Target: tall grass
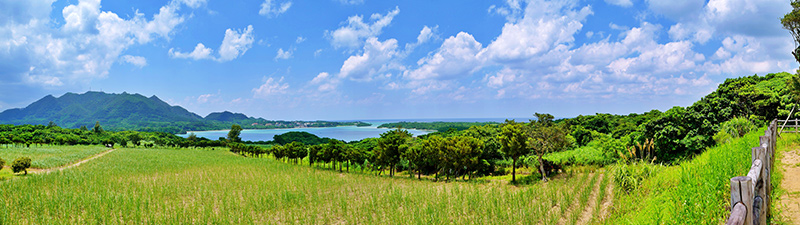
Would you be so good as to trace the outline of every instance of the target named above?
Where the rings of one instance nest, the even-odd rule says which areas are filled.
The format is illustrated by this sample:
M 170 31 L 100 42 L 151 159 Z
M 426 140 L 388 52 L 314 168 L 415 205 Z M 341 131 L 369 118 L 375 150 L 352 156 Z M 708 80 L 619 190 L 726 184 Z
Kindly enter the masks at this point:
M 611 224 L 720 224 L 725 220 L 729 213 L 726 209 L 729 205 L 730 178 L 736 176 L 743 176 L 748 172 L 750 165 L 751 148 L 759 145 L 759 136 L 764 134 L 764 129 L 760 129 L 728 143 L 708 149 L 703 153 L 690 161 L 682 162 L 679 166 L 668 167 L 649 179 L 643 181 L 640 188 L 635 190 L 631 194 L 617 193 L 611 217 L 604 222 Z
M 42 224 L 55 223 L 110 224 L 133 223 L 172 224 L 178 223 L 201 224 L 229 224 L 233 223 L 258 224 L 288 223 L 293 224 L 406 224 L 410 223 L 421 224 L 524 224 L 547 223 L 558 219 L 564 210 L 588 183 L 587 175 L 555 180 L 547 183 L 520 187 L 496 183 L 440 182 L 419 181 L 411 179 L 378 177 L 373 175 L 346 174 L 277 162 L 266 158 L 244 158 L 223 150 L 120 149 L 75 168 L 55 173 L 31 175 L 25 178 L 0 182 L 0 220 L 15 224 Z
M 36 146 L 32 145 L 31 147 L 16 147 L 0 148 L 0 157 L 9 164 L 15 159 L 21 157 L 28 157 L 32 159 L 31 168 L 49 168 L 61 166 L 83 159 L 102 152 L 108 150 L 106 147 L 98 145 L 90 146 L 86 145 L 74 146 L 60 146 L 52 145 Z

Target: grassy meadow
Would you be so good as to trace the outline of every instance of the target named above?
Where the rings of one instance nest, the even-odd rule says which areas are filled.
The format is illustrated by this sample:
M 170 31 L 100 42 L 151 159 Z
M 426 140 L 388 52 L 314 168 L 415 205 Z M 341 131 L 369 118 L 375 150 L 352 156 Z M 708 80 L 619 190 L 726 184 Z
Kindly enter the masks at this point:
M 31 158 L 31 168 L 40 169 L 50 168 L 62 166 L 91 156 L 108 150 L 108 148 L 100 145 L 78 145 L 74 146 L 46 145 L 41 146 L 31 145 L 31 147 L 0 147 L 0 158 L 6 161 L 6 165 L 10 165 L 13 160 L 20 157 L 27 157 Z
M 566 174 L 547 183 L 519 187 L 495 182 L 434 182 L 403 178 L 378 177 L 374 175 L 341 173 L 328 170 L 278 162 L 270 158 L 247 158 L 222 150 L 120 149 L 75 168 L 55 173 L 30 175 L 24 179 L 14 179 L 0 182 L 0 220 L 16 224 L 69 223 L 107 224 L 138 223 L 172 224 L 176 223 L 205 224 L 209 223 L 220 224 L 240 223 L 253 224 L 331 224 L 335 223 L 434 224 L 452 223 L 461 224 L 553 224 L 560 221 L 566 224 L 575 224 L 589 201 L 601 201 L 588 197 L 596 184 L 607 184 L 609 177 L 598 173 Z
M 735 139 L 730 143 L 713 147 L 689 161 L 683 162 L 679 166 L 664 167 L 656 174 L 643 182 L 639 188 L 629 194 L 617 193 L 614 206 L 611 213 L 611 218 L 605 221 L 606 224 L 723 224 L 729 215 L 730 197 L 730 178 L 746 175 L 750 168 L 751 148 L 759 145 L 759 136 L 764 135 L 764 128 L 751 132 L 741 138 Z M 778 141 L 778 152 L 789 143 L 798 142 L 798 135 L 791 134 L 784 134 Z M 775 170 L 773 174 L 773 183 L 779 183 L 781 178 L 780 170 Z

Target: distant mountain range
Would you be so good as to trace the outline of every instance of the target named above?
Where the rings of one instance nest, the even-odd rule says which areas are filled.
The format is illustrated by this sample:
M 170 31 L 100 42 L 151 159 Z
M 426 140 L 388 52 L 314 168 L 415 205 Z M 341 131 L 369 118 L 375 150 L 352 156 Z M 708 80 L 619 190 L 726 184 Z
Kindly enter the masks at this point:
M 59 97 L 48 95 L 24 108 L 9 109 L 0 113 L 0 124 L 39 124 L 46 125 L 51 121 L 64 128 L 92 127 L 98 121 L 104 129 L 121 130 L 159 131 L 173 133 L 182 133 L 188 131 L 227 129 L 234 124 L 238 124 L 247 129 L 289 128 L 300 127 L 321 127 L 355 125 L 370 125 L 362 122 L 297 121 L 275 121 L 258 118 L 249 117 L 242 113 L 222 112 L 211 113 L 204 118 L 179 106 L 172 106 L 155 96 L 147 97 L 137 94 L 129 94 L 124 92 L 120 94 L 114 94 L 90 91 L 82 94 L 67 93 Z

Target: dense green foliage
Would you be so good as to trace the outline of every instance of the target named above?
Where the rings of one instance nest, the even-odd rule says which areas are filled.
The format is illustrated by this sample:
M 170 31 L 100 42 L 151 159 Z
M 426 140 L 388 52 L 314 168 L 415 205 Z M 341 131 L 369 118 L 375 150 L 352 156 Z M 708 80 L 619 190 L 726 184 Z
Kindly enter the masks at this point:
M 327 143 L 330 141 L 330 138 L 321 138 L 313 134 L 303 131 L 292 131 L 281 134 L 273 136 L 273 141 L 278 144 L 283 145 L 294 142 L 299 142 L 308 145 L 315 145 Z
M 199 116 L 179 106 L 171 106 L 154 95 L 148 98 L 138 94 L 110 94 L 92 91 L 81 94 L 67 93 L 57 98 L 49 95 L 21 109 L 10 109 L 0 113 L 0 124 L 31 124 L 38 125 L 57 124 L 62 127 L 69 128 L 77 128 L 96 123 L 102 124 L 106 130 L 117 131 L 125 130 L 148 131 L 155 131 L 171 133 L 182 133 L 187 131 L 214 130 L 226 129 L 235 124 L 239 125 L 246 129 L 286 128 L 305 127 L 360 126 L 370 125 L 362 122 L 297 121 L 275 121 L 248 117 L 243 114 L 236 114 L 228 112 L 212 113 L 205 118 Z
M 495 122 L 435 122 L 404 122 L 389 123 L 381 124 L 378 128 L 396 128 L 409 129 L 428 130 L 432 130 L 440 132 L 446 132 L 452 129 L 458 131 L 465 130 L 473 126 L 480 126 L 492 124 L 499 124 Z
M 225 146 L 226 142 L 217 140 L 211 140 L 204 138 L 189 138 L 185 139 L 170 133 L 156 132 L 121 131 L 117 132 L 109 131 L 105 131 L 98 123 L 95 128 L 91 131 L 83 129 L 68 129 L 55 126 L 48 127 L 43 125 L 0 125 L 0 145 L 8 145 L 28 147 L 34 146 L 57 145 L 106 145 L 111 147 L 115 144 L 126 146 L 130 144 L 134 146 L 141 145 L 147 147 L 159 146 L 178 147 L 204 147 Z
M 725 208 L 730 206 L 730 177 L 746 175 L 750 167 L 751 148 L 759 144 L 759 136 L 764 134 L 764 128 L 746 135 L 729 143 L 711 148 L 693 159 L 672 167 L 666 167 L 642 163 L 628 165 L 624 164 L 618 165 L 614 170 L 618 175 L 614 178 L 624 191 L 631 191 L 630 195 L 619 195 L 619 202 L 632 204 L 616 204 L 608 224 L 721 224 L 730 212 Z M 796 141 L 796 138 L 780 138 L 779 144 L 789 141 Z M 640 182 L 639 187 L 628 183 Z M 640 179 L 648 176 L 654 176 L 649 179 Z M 653 170 L 662 172 L 653 174 Z
M 21 157 L 14 160 L 11 165 L 12 171 L 15 173 L 24 172 L 25 176 L 28 173 L 27 169 L 31 167 L 31 159 L 28 157 Z

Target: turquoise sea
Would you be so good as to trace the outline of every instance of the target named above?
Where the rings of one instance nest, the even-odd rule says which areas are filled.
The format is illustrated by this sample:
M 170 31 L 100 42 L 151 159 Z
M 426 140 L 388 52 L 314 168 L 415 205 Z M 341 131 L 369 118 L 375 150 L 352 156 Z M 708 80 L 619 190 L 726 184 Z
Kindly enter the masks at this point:
M 409 119 L 387 120 L 360 120 L 372 124 L 372 126 L 366 127 L 347 126 L 339 127 L 309 128 L 273 129 L 247 129 L 243 130 L 239 137 L 246 141 L 268 141 L 273 140 L 273 136 L 293 131 L 303 131 L 311 133 L 321 137 L 327 137 L 347 141 L 355 141 L 373 137 L 380 137 L 380 134 L 390 130 L 386 128 L 376 128 L 381 124 L 401 121 L 414 122 L 432 122 L 436 121 L 455 122 L 502 122 L 506 119 L 488 119 L 485 118 L 481 119 Z M 220 130 L 216 131 L 195 131 L 177 136 L 187 137 L 189 133 L 193 133 L 199 137 L 204 137 L 215 141 L 221 137 L 226 137 L 229 130 Z M 415 136 L 427 134 L 431 131 L 409 129 L 408 131 Z M 527 119 L 517 119 L 517 121 L 527 121 Z

